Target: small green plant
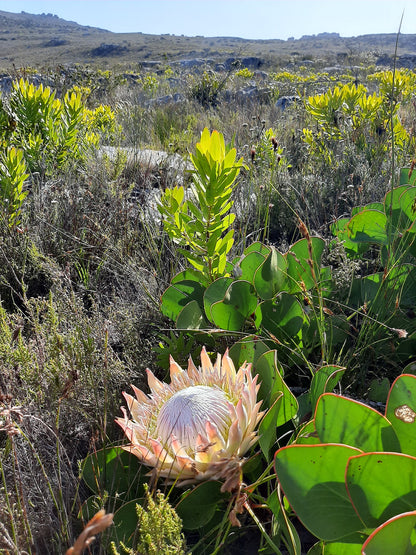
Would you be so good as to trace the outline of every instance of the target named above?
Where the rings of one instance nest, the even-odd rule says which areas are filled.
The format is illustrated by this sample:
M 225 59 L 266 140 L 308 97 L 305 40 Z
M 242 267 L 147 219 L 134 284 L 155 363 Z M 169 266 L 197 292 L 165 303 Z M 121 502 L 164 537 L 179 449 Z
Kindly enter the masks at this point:
M 234 242 L 232 225 L 236 215 L 230 212 L 232 206 L 231 195 L 241 168 L 244 167 L 242 159 L 236 161 L 236 149 L 225 145 L 223 135 L 214 130 L 211 135 L 206 127 L 202 133 L 200 142 L 196 146 L 196 152 L 190 156 L 194 168 L 191 190 L 193 195 L 185 199 L 185 190 L 183 186 L 167 189 L 162 197 L 158 208 L 164 219 L 164 227 L 169 236 L 179 245 L 179 250 L 197 272 L 198 278 L 201 282 L 207 284 L 226 273 L 227 256 Z
M 36 86 L 21 78 L 19 82 L 13 82 L 13 88 L 7 106 L 4 102 L 0 107 L 0 120 L 8 121 L 8 125 L 3 127 L 3 148 L 13 146 L 22 150 L 29 172 L 38 172 L 42 175 L 50 174 L 54 171 L 66 169 L 74 162 L 79 165 L 85 163 L 87 154 L 98 145 L 100 137 L 106 134 L 114 136 L 117 132 L 113 113 L 108 107 L 100 106 L 92 111 L 86 109 L 83 99 L 85 93 L 79 88 L 68 91 L 62 99 L 56 98 L 56 93 L 50 87 Z
M 8 221 L 9 227 L 15 227 L 21 224 L 21 212 L 24 201 L 28 194 L 28 190 L 24 190 L 24 184 L 29 175 L 27 170 L 22 151 L 12 147 L 0 154 L 0 200 L 2 212 Z
M 190 99 L 198 101 L 203 107 L 217 106 L 219 101 L 219 96 L 223 89 L 224 89 L 229 76 L 228 74 L 222 79 L 216 72 L 205 70 L 201 76 L 195 76 L 191 75 L 189 78 L 189 86 L 188 95 Z
M 240 77 L 246 79 L 252 79 L 254 75 L 254 72 L 245 67 L 246 68 L 239 69 L 235 74 L 236 77 Z
M 160 492 L 156 492 L 156 498 L 154 499 L 145 485 L 146 508 L 138 504 L 136 506 L 139 539 L 136 547 L 130 548 L 121 543 L 120 546 L 121 551 L 116 550 L 114 542 L 112 544 L 112 553 L 115 555 L 127 554 L 125 555 L 157 555 L 161 554 L 172 555 L 184 555 L 186 547 L 184 537 L 182 533 L 182 523 L 174 509 L 169 503 L 167 498 Z

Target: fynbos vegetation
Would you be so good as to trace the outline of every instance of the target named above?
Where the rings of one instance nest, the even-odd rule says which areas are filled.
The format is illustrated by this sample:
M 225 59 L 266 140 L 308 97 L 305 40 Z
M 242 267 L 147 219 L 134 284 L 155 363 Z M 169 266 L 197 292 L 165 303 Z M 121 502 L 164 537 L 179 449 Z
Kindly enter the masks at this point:
M 405 554 L 415 551 L 416 377 L 416 298 L 415 73 L 405 68 L 378 68 L 358 56 L 353 71 L 346 65 L 328 71 L 319 64 L 276 65 L 266 72 L 238 63 L 185 67 L 165 62 L 121 72 L 83 67 L 16 70 L 0 99 L 0 553 L 120 553 L 133 554 L 176 553 Z

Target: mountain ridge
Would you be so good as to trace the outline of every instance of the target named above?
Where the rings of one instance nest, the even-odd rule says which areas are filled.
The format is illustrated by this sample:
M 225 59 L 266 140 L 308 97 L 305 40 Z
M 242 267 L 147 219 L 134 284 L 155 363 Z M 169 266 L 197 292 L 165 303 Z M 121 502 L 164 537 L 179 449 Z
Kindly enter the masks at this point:
M 135 33 L 117 33 L 104 29 L 81 25 L 74 21 L 68 21 L 52 14 L 32 14 L 25 12 L 17 13 L 0 11 L 0 68 L 6 70 L 12 67 L 32 67 L 73 64 L 86 64 L 111 67 L 116 66 L 128 68 L 150 60 L 160 60 L 167 63 L 187 58 L 212 58 L 218 61 L 230 57 L 259 57 L 264 66 L 284 65 L 290 62 L 300 63 L 304 60 L 317 59 L 328 65 L 347 59 L 350 64 L 357 58 L 368 57 L 368 63 L 374 63 L 380 58 L 387 60 L 394 57 L 397 33 L 360 35 L 356 37 L 342 37 L 337 33 L 325 32 L 314 35 L 305 35 L 298 39 L 247 39 L 240 37 L 214 37 L 177 35 L 169 34 L 156 35 L 139 32 Z M 416 66 L 416 34 L 399 35 L 397 55 L 402 56 Z

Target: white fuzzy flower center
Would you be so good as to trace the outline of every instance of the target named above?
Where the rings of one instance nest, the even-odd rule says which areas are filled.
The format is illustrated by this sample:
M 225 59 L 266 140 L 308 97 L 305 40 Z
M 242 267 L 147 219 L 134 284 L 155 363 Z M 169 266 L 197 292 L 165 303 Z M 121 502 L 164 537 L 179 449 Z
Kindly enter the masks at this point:
M 231 422 L 225 391 L 208 386 L 199 385 L 186 388 L 177 392 L 162 406 L 157 419 L 157 433 L 163 444 L 168 445 L 173 433 L 188 453 L 194 452 L 198 433 L 205 437 L 206 433 L 205 423 L 208 421 L 215 425 L 221 437 L 225 442 Z

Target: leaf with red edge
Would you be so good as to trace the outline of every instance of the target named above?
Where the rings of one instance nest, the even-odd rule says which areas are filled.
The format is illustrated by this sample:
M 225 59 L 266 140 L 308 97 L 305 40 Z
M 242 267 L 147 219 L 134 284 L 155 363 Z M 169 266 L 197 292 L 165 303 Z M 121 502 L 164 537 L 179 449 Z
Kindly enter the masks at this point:
M 362 551 L 362 555 L 410 555 L 416 553 L 416 533 L 415 529 L 416 523 L 416 511 L 412 511 L 395 516 L 374 530 L 373 532 L 363 544 Z
M 363 542 L 367 537 L 366 535 L 358 533 L 354 534 L 335 542 L 319 541 L 308 551 L 307 555 L 363 555 L 361 550 Z
M 402 374 L 392 384 L 387 401 L 385 414 L 391 423 L 397 435 L 400 442 L 401 452 L 416 456 L 416 376 L 409 374 Z
M 347 491 L 358 514 L 368 528 L 376 527 L 398 514 L 413 510 L 416 506 L 416 458 L 398 453 L 367 453 L 351 457 L 347 463 L 346 478 Z
M 286 497 L 298 517 L 307 529 L 317 537 L 324 540 L 336 540 L 363 529 L 363 524 L 354 509 L 348 496 L 344 479 L 347 462 L 350 457 L 361 453 L 358 449 L 345 445 L 293 445 L 284 447 L 278 450 L 275 456 L 275 468 L 277 476 Z
M 356 447 L 366 452 L 375 451 L 391 451 L 400 452 L 400 445 L 391 423 L 377 411 L 366 405 L 348 398 L 325 392 L 318 400 L 315 413 L 315 424 L 318 435 L 322 443 L 340 443 Z

